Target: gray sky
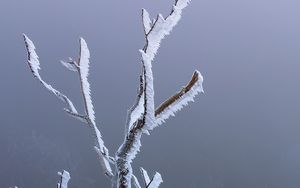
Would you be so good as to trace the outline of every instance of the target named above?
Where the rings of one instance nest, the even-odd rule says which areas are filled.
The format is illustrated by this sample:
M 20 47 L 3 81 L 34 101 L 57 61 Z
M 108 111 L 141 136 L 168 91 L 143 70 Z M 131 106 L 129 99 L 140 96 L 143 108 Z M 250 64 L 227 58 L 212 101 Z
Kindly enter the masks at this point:
M 156 103 L 158 104 L 178 90 L 188 81 L 195 68 L 201 71 L 205 79 L 204 84 L 205 93 L 161 127 L 153 131 L 151 136 L 144 136 L 142 140 L 142 150 L 134 162 L 135 172 L 141 165 L 151 174 L 158 170 L 162 175 L 164 180 L 162 187 L 248 188 L 300 188 L 300 100 L 299 96 L 300 66 L 300 0 L 193 0 L 192 4 L 184 11 L 183 17 L 179 24 L 163 42 L 153 66 L 155 79 Z M 41 74 L 45 80 L 68 95 L 76 103 L 78 110 L 82 105 L 77 75 L 68 71 L 60 65 L 59 60 L 70 56 L 76 58 L 78 53 L 78 37 L 85 37 L 91 52 L 91 68 L 90 79 L 96 114 L 96 119 L 110 152 L 114 153 L 122 141 L 126 111 L 132 105 L 135 98 L 139 71 L 139 49 L 143 47 L 144 39 L 141 21 L 141 8 L 146 8 L 153 17 L 158 13 L 168 14 L 173 0 L 133 0 L 129 1 L 57 0 L 48 1 L 34 0 L 0 0 L 1 43 L 0 50 L 1 57 L 0 82 L 1 88 L 0 107 L 0 187 L 18 186 L 22 188 L 54 187 L 58 178 L 56 172 L 62 169 L 70 170 L 72 178 L 69 187 L 76 188 L 109 187 L 110 183 L 103 175 L 95 154 L 92 148 L 93 144 L 89 130 L 79 122 L 67 116 L 62 110 L 64 106 L 41 86 L 32 76 L 26 63 L 26 53 L 21 34 L 25 33 L 35 42 L 42 66 Z

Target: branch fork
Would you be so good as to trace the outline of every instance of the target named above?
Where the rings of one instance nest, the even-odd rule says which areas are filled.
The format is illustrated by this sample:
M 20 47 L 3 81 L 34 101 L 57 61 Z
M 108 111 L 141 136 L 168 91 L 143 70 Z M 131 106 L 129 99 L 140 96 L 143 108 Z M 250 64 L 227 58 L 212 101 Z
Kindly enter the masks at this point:
M 134 175 L 131 164 L 136 155 L 140 151 L 142 134 L 150 134 L 149 132 L 165 122 L 170 116 L 174 116 L 176 112 L 180 110 L 189 103 L 194 101 L 194 97 L 200 93 L 204 93 L 202 85 L 203 78 L 200 72 L 196 70 L 193 74 L 191 80 L 182 89 L 155 108 L 154 97 L 154 88 L 152 66 L 153 61 L 163 38 L 170 33 L 181 17 L 182 10 L 189 4 L 190 0 L 176 0 L 169 15 L 164 18 L 160 13 L 153 21 L 146 10 L 142 8 L 142 14 L 143 28 L 146 40 L 144 47 L 140 50 L 141 56 L 141 73 L 140 77 L 137 97 L 133 106 L 128 110 L 126 124 L 124 140 L 117 151 L 114 157 L 109 155 L 109 151 L 105 145 L 100 132 L 96 124 L 94 108 L 90 92 L 90 84 L 88 80 L 90 59 L 90 53 L 86 41 L 82 38 L 79 39 L 80 48 L 78 61 L 74 61 L 71 57 L 68 61 L 61 61 L 62 65 L 71 71 L 78 73 L 84 105 L 84 113 L 80 114 L 67 96 L 54 88 L 43 80 L 39 73 L 40 67 L 39 57 L 36 53 L 34 44 L 24 33 L 23 35 L 28 55 L 28 64 L 33 74 L 42 85 L 48 90 L 65 103 L 64 111 L 70 116 L 83 122 L 90 128 L 95 141 L 94 148 L 98 156 L 101 165 L 106 176 L 113 180 L 116 180 L 118 188 L 131 188 L 132 182 L 136 188 L 142 187 Z M 157 188 L 163 182 L 161 176 L 158 172 L 150 179 L 146 170 L 141 168 L 144 183 L 143 187 L 152 188 Z M 58 188 L 67 188 L 67 185 L 63 183 L 63 180 L 69 181 L 67 177 L 67 172 L 65 171 L 60 174 L 62 178 L 60 183 L 58 184 Z M 115 171 L 112 170 L 111 165 L 115 166 Z

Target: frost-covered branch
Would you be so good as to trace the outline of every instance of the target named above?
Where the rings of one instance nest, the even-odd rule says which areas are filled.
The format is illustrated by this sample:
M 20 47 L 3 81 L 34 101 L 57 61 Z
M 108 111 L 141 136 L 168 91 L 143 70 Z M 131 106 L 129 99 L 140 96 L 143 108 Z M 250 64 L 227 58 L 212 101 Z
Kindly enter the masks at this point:
M 95 149 L 99 157 L 100 162 L 107 176 L 113 176 L 113 174 L 109 161 L 109 154 L 108 150 L 105 146 L 100 132 L 96 125 L 95 120 L 95 114 L 90 93 L 90 85 L 87 78 L 89 74 L 89 68 L 90 60 L 89 62 L 90 54 L 86 41 L 82 38 L 80 38 L 80 54 L 77 69 L 78 67 L 78 71 L 80 79 L 82 93 L 84 102 L 85 110 L 88 121 L 88 123 L 92 130 L 93 134 L 95 138 L 95 142 L 96 144 Z
M 67 61 L 61 61 L 62 65 L 71 71 L 78 73 L 79 77 L 84 106 L 84 114 L 78 113 L 70 99 L 47 83 L 42 79 L 39 73 L 40 67 L 39 58 L 35 51 L 35 47 L 32 41 L 24 34 L 24 39 L 28 55 L 28 64 L 33 74 L 43 86 L 63 101 L 66 105 L 65 111 L 71 116 L 87 124 L 91 130 L 94 137 L 95 143 L 94 149 L 98 155 L 99 160 L 106 175 L 111 178 L 114 175 L 112 170 L 110 164 L 115 165 L 116 169 L 116 180 L 118 188 L 131 188 L 132 182 L 136 188 L 141 188 L 139 181 L 133 174 L 131 163 L 140 149 L 141 145 L 141 138 L 143 133 L 148 134 L 151 130 L 160 125 L 167 119 L 189 103 L 193 101 L 196 95 L 203 92 L 202 84 L 203 78 L 200 72 L 195 71 L 189 83 L 178 92 L 169 98 L 155 109 L 152 64 L 161 42 L 164 37 L 170 33 L 181 17 L 182 10 L 189 4 L 190 0 L 176 0 L 170 13 L 167 17 L 163 17 L 160 13 L 152 22 L 148 12 L 143 8 L 142 13 L 143 29 L 145 34 L 146 44 L 140 51 L 141 55 L 141 65 L 142 69 L 139 82 L 139 87 L 137 97 L 135 103 L 128 111 L 125 132 L 125 138 L 114 157 L 109 156 L 109 151 L 105 146 L 100 132 L 96 124 L 94 108 L 90 92 L 90 84 L 88 80 L 90 61 L 90 53 L 86 41 L 82 38 L 79 39 L 80 47 L 79 59 L 75 61 L 71 58 Z M 142 175 L 144 180 L 144 186 L 147 188 L 158 188 L 163 181 L 160 174 L 157 171 L 154 176 L 150 179 L 146 171 L 141 168 Z M 61 183 L 57 184 L 59 188 L 66 188 L 69 175 L 64 175 L 65 171 L 61 175 Z M 64 185 L 63 180 L 66 182 Z
M 133 185 L 134 183 L 135 188 L 141 188 L 141 187 L 137 178 L 135 175 L 132 175 Z
M 161 176 L 160 173 L 156 172 L 152 179 L 150 179 L 148 174 L 146 170 L 142 168 L 141 169 L 140 167 L 143 178 L 144 182 L 146 188 L 158 188 L 159 186 L 163 181 Z
M 69 172 L 68 172 L 64 170 L 62 171 L 64 172 L 58 172 L 58 174 L 60 177 L 59 183 L 57 183 L 57 188 L 68 188 L 68 183 L 71 177 L 70 176 Z
M 155 174 L 148 185 L 147 184 L 147 188 L 158 188 L 163 181 L 161 176 L 160 173 L 156 172 Z
M 146 170 L 141 167 L 140 169 L 142 174 L 143 179 L 145 187 L 148 187 L 146 186 L 150 183 L 150 179 L 148 174 Z
M 50 85 L 45 82 L 41 77 L 39 73 L 40 68 L 41 70 L 40 65 L 39 58 L 35 51 L 35 46 L 31 40 L 24 34 L 23 35 L 28 55 L 28 61 L 27 61 L 32 73 L 46 89 L 53 93 L 56 96 L 65 103 L 66 103 L 67 107 L 65 109 L 66 111 L 71 113 L 75 115 L 79 114 L 78 113 L 76 109 L 70 99 L 66 96 L 57 90 L 55 89 Z
M 128 111 L 126 122 L 125 136 L 127 134 L 129 130 L 131 130 L 137 121 L 144 113 L 144 81 L 143 72 L 141 76 L 140 74 L 140 83 L 137 98 L 135 103 Z
M 181 110 L 184 106 L 187 106 L 189 102 L 193 102 L 196 95 L 203 92 L 202 81 L 203 83 L 203 78 L 200 72 L 199 71 L 195 71 L 190 82 L 177 93 L 168 99 L 164 102 L 157 108 L 155 112 L 156 120 L 156 126 L 160 125 L 165 122 L 165 120 L 169 118 L 171 116 L 175 116 L 176 112 Z
M 79 59 L 78 63 L 74 61 L 65 62 L 61 61 L 62 64 L 68 68 L 68 69 L 79 73 L 81 88 L 83 96 L 85 108 L 85 115 L 79 114 L 70 99 L 66 96 L 45 82 L 41 77 L 39 73 L 40 65 L 39 58 L 35 51 L 35 47 L 32 41 L 24 34 L 23 35 L 28 55 L 28 64 L 33 74 L 42 84 L 46 88 L 60 99 L 65 102 L 67 106 L 64 110 L 70 115 L 75 118 L 80 120 L 88 124 L 92 131 L 95 139 L 95 149 L 99 157 L 100 162 L 103 168 L 106 175 L 110 177 L 113 176 L 113 173 L 109 163 L 110 159 L 108 150 L 105 146 L 103 141 L 99 130 L 96 125 L 94 111 L 92 101 L 90 94 L 90 85 L 87 78 L 89 70 L 89 59 L 90 55 L 89 50 L 86 43 L 84 39 L 80 38 L 80 50 Z
M 140 140 L 143 133 L 147 133 L 170 116 L 173 113 L 180 109 L 190 101 L 192 100 L 195 95 L 202 91 L 202 76 L 197 70 L 190 84 L 183 90 L 168 100 L 155 111 L 152 63 L 159 48 L 162 39 L 171 32 L 173 28 L 178 22 L 180 20 L 182 11 L 188 4 L 191 0 L 176 0 L 171 12 L 165 19 L 160 13 L 152 23 L 148 12 L 144 8 L 142 11 L 142 17 L 146 43 L 144 47 L 140 50 L 142 67 L 142 75 L 140 83 L 140 88 L 135 105 L 129 111 L 127 121 L 128 130 L 125 131 L 126 135 L 123 143 L 118 150 L 116 154 L 117 176 L 118 174 L 117 186 L 120 188 L 131 188 L 132 168 L 131 164 L 141 146 Z M 152 183 L 154 187 L 157 183 Z M 158 178 L 158 175 L 154 177 Z

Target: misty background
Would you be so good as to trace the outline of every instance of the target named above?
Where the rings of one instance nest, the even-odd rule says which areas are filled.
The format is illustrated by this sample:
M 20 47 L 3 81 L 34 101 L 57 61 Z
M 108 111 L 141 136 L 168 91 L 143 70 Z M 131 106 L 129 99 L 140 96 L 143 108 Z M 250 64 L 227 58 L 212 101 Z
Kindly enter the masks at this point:
M 161 173 L 164 181 L 161 187 L 224 188 L 300 188 L 300 182 L 300 52 L 300 0 L 193 0 L 191 5 L 184 10 L 182 19 L 172 32 L 163 42 L 153 65 L 156 106 L 188 82 L 195 68 L 203 74 L 205 94 L 197 97 L 196 102 L 191 104 L 161 126 L 142 138 L 142 147 L 133 164 L 135 173 L 142 180 L 138 168 L 142 166 L 152 175 L 157 171 Z M 89 77 L 96 114 L 96 121 L 103 135 L 103 138 L 112 156 L 123 140 L 124 127 L 127 110 L 134 102 L 138 85 L 138 76 L 140 72 L 140 55 L 138 51 L 145 44 L 141 19 L 141 9 L 146 8 L 153 18 L 158 13 L 168 15 L 174 0 L 112 0 L 108 1 L 82 0 L 25 0 L 0 0 L 0 53 L 1 57 L 0 80 L 1 91 L 0 96 L 0 187 L 18 186 L 22 188 L 55 187 L 58 179 L 57 172 L 66 168 L 71 174 L 70 188 L 110 187 L 110 182 L 104 176 L 93 147 L 93 142 L 88 128 L 79 121 L 68 116 L 63 110 L 64 105 L 44 88 L 33 77 L 26 63 L 26 53 L 21 33 L 26 33 L 35 43 L 40 60 L 42 69 L 40 73 L 44 80 L 67 95 L 76 104 L 78 111 L 83 109 L 78 76 L 64 68 L 58 61 L 70 57 L 77 58 L 79 47 L 78 40 L 80 36 L 86 39 L 91 52 L 91 68 Z

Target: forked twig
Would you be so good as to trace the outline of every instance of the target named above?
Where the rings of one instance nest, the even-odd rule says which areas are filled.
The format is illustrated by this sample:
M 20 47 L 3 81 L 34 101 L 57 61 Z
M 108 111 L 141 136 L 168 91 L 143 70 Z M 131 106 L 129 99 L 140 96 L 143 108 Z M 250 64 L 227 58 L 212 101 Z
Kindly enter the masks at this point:
M 149 14 L 144 8 L 142 11 L 143 26 L 146 42 L 145 46 L 140 50 L 141 56 L 141 65 L 142 69 L 140 77 L 138 94 L 135 103 L 129 110 L 127 116 L 124 141 L 119 148 L 114 157 L 109 156 L 108 150 L 105 146 L 100 132 L 96 125 L 94 109 L 90 92 L 90 85 L 88 81 L 90 52 L 84 39 L 80 38 L 80 50 L 78 62 L 71 59 L 68 62 L 60 61 L 66 68 L 79 74 L 80 83 L 84 104 L 84 114 L 79 114 L 69 98 L 45 82 L 41 77 L 39 73 L 40 66 L 39 59 L 35 51 L 35 47 L 32 41 L 24 34 L 24 39 L 28 55 L 28 64 L 33 74 L 41 83 L 45 87 L 65 103 L 67 107 L 64 110 L 71 116 L 87 124 L 91 129 L 95 139 L 95 149 L 98 155 L 103 169 L 106 175 L 111 178 L 114 174 L 109 163 L 112 163 L 116 168 L 115 174 L 118 188 L 131 188 L 131 182 L 137 188 L 142 188 L 135 175 L 134 177 L 131 164 L 141 146 L 141 137 L 143 133 L 148 134 L 152 130 L 166 121 L 170 116 L 174 116 L 175 113 L 180 110 L 190 102 L 194 101 L 194 97 L 198 94 L 203 92 L 202 84 L 203 78 L 200 72 L 196 70 L 193 74 L 191 80 L 178 92 L 169 98 L 155 109 L 152 64 L 161 42 L 164 37 L 170 33 L 181 17 L 182 10 L 189 4 L 190 0 L 175 0 L 171 13 L 165 18 L 159 14 L 154 21 L 151 21 Z M 144 186 L 147 188 L 157 188 L 163 182 L 161 176 L 158 172 L 150 179 L 145 169 L 141 168 L 141 172 L 144 180 Z M 61 182 L 59 188 L 65 188 Z
M 203 92 L 202 84 L 203 78 L 199 71 L 196 70 L 190 82 L 182 90 L 171 97 L 163 103 L 155 110 L 152 65 L 155 56 L 159 48 L 161 40 L 170 33 L 173 28 L 178 22 L 180 20 L 182 11 L 188 4 L 191 0 L 176 0 L 171 13 L 165 18 L 159 14 L 153 23 L 152 23 L 148 13 L 144 8 L 142 11 L 143 24 L 146 41 L 144 48 L 140 50 L 142 58 L 142 77 L 140 84 L 140 90 L 135 104 L 127 117 L 134 117 L 127 121 L 129 129 L 126 131 L 126 135 L 123 143 L 120 147 L 116 154 L 118 182 L 118 187 L 121 188 L 130 187 L 132 175 L 132 168 L 131 164 L 141 146 L 140 140 L 143 132 L 149 134 L 149 131 L 161 124 L 172 115 L 190 102 L 199 93 Z
M 68 97 L 52 87 L 52 86 L 46 83 L 41 77 L 39 73 L 40 65 L 39 58 L 35 51 L 35 46 L 31 40 L 24 34 L 23 35 L 28 55 L 28 64 L 33 74 L 42 84 L 46 88 L 64 102 L 65 102 L 67 106 L 64 110 L 70 115 L 75 118 L 80 120 L 88 124 L 92 131 L 95 139 L 95 145 L 96 143 L 95 149 L 99 157 L 100 162 L 103 168 L 106 175 L 110 177 L 113 176 L 113 173 L 109 163 L 109 155 L 108 150 L 105 146 L 103 141 L 101 137 L 101 134 L 99 130 L 96 125 L 95 120 L 94 112 L 92 102 L 90 95 L 90 87 L 89 83 L 87 79 L 89 70 L 89 60 L 90 54 L 86 43 L 84 39 L 80 38 L 80 50 L 79 61 L 77 64 L 76 62 L 68 63 L 75 69 L 76 69 L 79 74 L 81 86 L 81 89 L 83 94 L 85 109 L 85 115 L 78 114 L 76 109 L 71 101 Z

